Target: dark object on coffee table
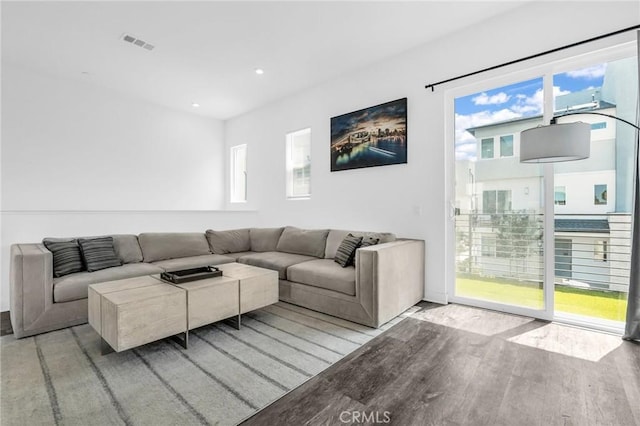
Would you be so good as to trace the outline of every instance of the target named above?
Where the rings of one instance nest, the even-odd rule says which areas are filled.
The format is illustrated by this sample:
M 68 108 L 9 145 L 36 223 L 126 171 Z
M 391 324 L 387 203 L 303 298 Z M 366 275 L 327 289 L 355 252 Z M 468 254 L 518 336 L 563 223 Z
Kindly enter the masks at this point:
M 222 276 L 222 271 L 213 266 L 193 268 L 182 270 L 165 272 L 161 274 L 161 278 L 174 284 L 179 284 L 197 280 Z

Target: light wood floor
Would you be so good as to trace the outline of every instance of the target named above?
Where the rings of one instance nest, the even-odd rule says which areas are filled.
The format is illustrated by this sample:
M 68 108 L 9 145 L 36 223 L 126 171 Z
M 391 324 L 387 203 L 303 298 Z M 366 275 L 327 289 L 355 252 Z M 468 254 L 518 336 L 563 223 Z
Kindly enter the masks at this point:
M 375 339 L 246 421 L 244 425 L 330 425 L 374 423 L 398 425 L 567 425 L 640 425 L 640 344 L 622 341 L 620 337 L 495 312 L 455 305 L 445 306 L 423 303 L 423 310 Z

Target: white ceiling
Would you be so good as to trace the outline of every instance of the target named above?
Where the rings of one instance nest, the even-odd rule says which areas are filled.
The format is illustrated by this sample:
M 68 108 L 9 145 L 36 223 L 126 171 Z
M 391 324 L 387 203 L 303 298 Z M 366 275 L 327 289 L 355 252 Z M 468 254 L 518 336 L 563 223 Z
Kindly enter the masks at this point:
M 222 119 L 230 118 L 318 84 L 351 70 L 362 68 L 521 5 L 519 1 L 331 2 L 206 2 L 165 2 L 153 1 L 131 2 L 10 2 L 2 1 L 2 62 L 68 78 L 93 82 L 161 105 Z M 152 52 L 123 42 L 120 38 L 126 31 L 156 46 Z M 266 73 L 259 77 L 254 71 L 258 66 Z M 200 109 L 191 108 L 192 102 L 200 103 Z

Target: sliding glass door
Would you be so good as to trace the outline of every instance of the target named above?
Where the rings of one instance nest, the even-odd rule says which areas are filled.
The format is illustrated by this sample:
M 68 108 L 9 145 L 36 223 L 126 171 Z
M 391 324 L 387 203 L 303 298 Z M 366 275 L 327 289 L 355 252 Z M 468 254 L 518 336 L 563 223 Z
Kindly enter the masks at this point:
M 558 122 L 581 121 L 591 124 L 591 156 L 585 160 L 555 164 L 553 177 L 555 193 L 554 208 L 555 225 L 554 229 L 555 247 L 554 309 L 556 317 L 572 322 L 600 324 L 600 328 L 614 329 L 622 327 L 626 311 L 630 266 L 631 227 L 634 138 L 633 128 L 612 118 L 596 114 L 608 114 L 634 122 L 636 118 L 638 89 L 637 80 L 632 76 L 637 75 L 637 60 L 633 57 L 606 61 L 599 61 L 586 67 L 573 68 L 553 75 L 555 114 L 594 112 L 558 118 Z
M 615 331 L 620 331 L 626 309 L 629 269 L 634 134 L 632 128 L 613 119 L 591 113 L 611 114 L 635 122 L 638 105 L 637 59 L 632 45 L 613 48 L 536 69 L 539 77 L 506 80 L 504 84 L 480 84 L 469 90 L 457 90 L 452 98 L 455 124 L 451 220 L 452 271 L 448 297 L 451 301 L 548 319 L 553 319 Z M 544 165 L 522 164 L 520 158 L 520 131 L 547 123 L 553 116 L 560 122 L 582 121 L 591 124 L 591 156 L 585 160 Z
M 519 311 L 528 310 L 538 311 L 537 317 L 545 310 L 543 229 L 544 225 L 543 166 L 519 163 L 519 132 L 542 123 L 543 78 L 535 78 L 455 98 L 455 237 L 456 243 L 454 296 L 469 303 L 492 307 L 503 305 Z

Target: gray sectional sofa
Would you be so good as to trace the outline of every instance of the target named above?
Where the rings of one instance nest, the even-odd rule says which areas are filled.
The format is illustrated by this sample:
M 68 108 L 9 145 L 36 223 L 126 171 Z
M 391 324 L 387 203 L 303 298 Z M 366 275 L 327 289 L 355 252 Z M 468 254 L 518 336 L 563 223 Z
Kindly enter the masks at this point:
M 397 239 L 390 233 L 368 233 L 339 230 L 306 230 L 293 227 L 280 228 L 257 228 L 222 231 L 209 230 L 205 233 L 145 233 L 138 235 L 112 235 L 115 252 L 123 265 L 91 272 L 79 272 L 54 278 L 52 253 L 42 244 L 14 244 L 11 248 L 11 307 L 10 314 L 15 336 L 20 338 L 87 322 L 87 293 L 90 284 L 145 275 L 158 274 L 164 271 L 235 262 L 266 268 L 278 271 L 280 280 L 280 300 L 373 327 L 379 327 L 422 299 L 424 286 L 424 240 Z M 333 259 L 342 240 L 350 232 L 357 236 L 361 235 L 375 237 L 380 243 L 356 250 L 354 266 L 341 267 Z

